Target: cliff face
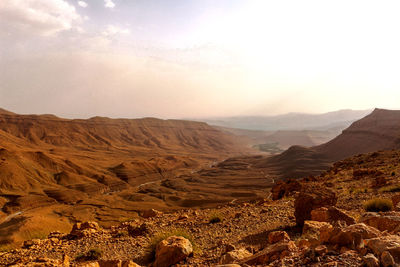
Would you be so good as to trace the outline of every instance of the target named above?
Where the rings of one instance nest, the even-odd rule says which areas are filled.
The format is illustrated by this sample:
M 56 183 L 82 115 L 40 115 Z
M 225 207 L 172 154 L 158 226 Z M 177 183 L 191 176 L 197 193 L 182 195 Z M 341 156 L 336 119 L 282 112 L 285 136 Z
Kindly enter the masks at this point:
M 0 130 L 19 138 L 23 139 L 34 145 L 45 145 L 74 147 L 109 148 L 117 148 L 131 146 L 141 148 L 145 148 L 165 150 L 180 150 L 186 152 L 188 150 L 210 152 L 210 151 L 231 150 L 234 148 L 234 142 L 229 136 L 204 123 L 198 122 L 174 120 L 164 120 L 152 118 L 136 119 L 113 119 L 97 117 L 86 120 L 71 120 L 63 119 L 50 115 L 17 115 L 4 113 L 0 113 Z

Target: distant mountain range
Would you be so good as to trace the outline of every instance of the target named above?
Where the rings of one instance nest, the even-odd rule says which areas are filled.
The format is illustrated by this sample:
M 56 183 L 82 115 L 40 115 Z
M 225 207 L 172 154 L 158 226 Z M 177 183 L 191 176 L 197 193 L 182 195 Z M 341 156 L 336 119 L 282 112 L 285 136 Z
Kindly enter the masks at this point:
M 306 130 L 331 130 L 336 128 L 345 129 L 353 122 L 367 115 L 373 111 L 371 110 L 355 110 L 345 109 L 347 110 L 342 110 L 319 114 L 294 113 L 272 116 L 249 116 L 229 117 L 213 118 L 195 119 L 198 121 L 204 121 L 211 125 L 232 128 L 251 130 L 276 131 L 283 130 L 299 131 Z

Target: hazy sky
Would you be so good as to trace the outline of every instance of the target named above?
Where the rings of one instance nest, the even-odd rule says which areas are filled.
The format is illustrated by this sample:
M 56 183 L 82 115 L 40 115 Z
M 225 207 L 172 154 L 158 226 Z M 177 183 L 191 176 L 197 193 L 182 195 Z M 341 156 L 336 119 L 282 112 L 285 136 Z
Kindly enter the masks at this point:
M 346 1 L 223 0 L 0 0 L 0 107 L 19 113 L 51 113 L 65 117 L 90 117 L 96 115 L 114 117 L 132 117 L 153 116 L 167 118 L 243 115 L 269 115 L 290 112 L 323 112 L 346 108 L 365 109 L 376 107 L 400 109 L 400 1 Z

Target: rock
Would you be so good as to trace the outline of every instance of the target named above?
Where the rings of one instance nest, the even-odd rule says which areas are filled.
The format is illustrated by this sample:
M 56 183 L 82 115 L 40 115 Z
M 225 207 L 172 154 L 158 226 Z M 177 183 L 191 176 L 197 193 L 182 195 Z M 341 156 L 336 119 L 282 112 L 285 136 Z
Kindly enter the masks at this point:
M 311 220 L 315 221 L 326 222 L 333 223 L 331 222 L 341 221 L 345 221 L 347 225 L 355 224 L 356 220 L 352 217 L 348 215 L 343 211 L 335 207 L 331 206 L 327 207 L 321 207 L 311 211 Z
M 383 267 L 391 267 L 395 266 L 395 262 L 393 257 L 392 256 L 388 251 L 384 251 L 381 255 L 381 263 Z
M 225 247 L 225 253 L 235 250 L 236 250 L 236 247 L 234 245 L 230 244 L 226 244 Z
M 273 231 L 275 232 L 270 232 L 268 236 L 268 240 L 269 244 L 273 244 L 282 241 L 290 241 L 290 238 L 288 234 L 284 231 Z
M 241 260 L 249 257 L 253 255 L 245 249 L 238 249 L 229 252 L 222 256 L 220 263 L 225 264 L 233 263 L 238 262 Z
M 315 245 L 326 241 L 329 240 L 330 236 L 329 233 L 333 230 L 333 226 L 326 222 L 309 221 L 305 221 L 303 227 L 302 237 L 307 239 L 310 243 L 311 245 Z
M 325 187 L 308 185 L 309 186 L 303 186 L 300 192 L 297 196 L 294 204 L 295 208 L 295 212 L 296 222 L 299 225 L 303 225 L 305 220 L 311 220 L 311 211 L 321 207 L 332 206 L 336 205 L 337 199 L 336 194 L 331 190 Z
M 149 233 L 151 228 L 148 223 L 144 223 L 139 226 L 137 225 L 128 225 L 127 230 L 128 230 L 128 234 L 133 237 L 142 236 L 143 236 Z
M 132 261 L 128 260 L 125 261 L 121 260 L 106 260 L 102 261 L 98 261 L 99 267 L 139 267 L 141 266 L 137 264 Z
M 397 205 L 400 203 L 400 194 L 398 194 L 394 195 L 391 199 L 393 204 L 393 206 L 397 211 L 398 209 Z
M 337 244 L 337 245 L 350 247 L 352 249 L 361 249 L 364 245 L 363 240 L 373 238 L 380 236 L 382 235 L 378 230 L 372 227 L 366 225 L 362 223 L 357 223 L 359 224 L 355 224 L 345 227 L 335 227 L 331 233 L 331 237 L 330 237 L 328 242 L 332 244 Z
M 156 217 L 162 215 L 162 212 L 158 211 L 154 209 L 149 209 L 151 210 L 146 210 L 141 213 L 141 217 L 145 218 L 149 218 Z
M 390 232 L 395 231 L 395 232 L 400 231 L 400 212 L 390 211 L 392 212 L 368 212 L 363 214 L 359 220 L 359 222 L 361 222 L 376 228 L 380 230 L 381 231 L 385 231 L 385 230 Z
M 178 219 L 179 220 L 186 220 L 190 217 L 186 214 L 181 215 Z
M 24 241 L 23 246 L 25 248 L 31 248 L 29 247 L 40 245 L 42 242 L 42 240 L 38 239 L 31 239 L 33 240 L 28 240 Z
M 215 267 L 242 267 L 240 265 L 236 264 L 224 264 L 220 265 L 216 265 Z
M 97 223 L 95 222 L 85 222 L 81 223 L 79 222 L 74 224 L 72 229 L 70 233 L 70 236 L 82 238 L 81 237 L 89 236 L 94 233 L 100 230 L 101 229 Z
M 309 239 L 302 239 L 297 242 L 297 247 L 301 248 L 301 249 L 305 248 L 309 248 L 311 245 L 311 243 L 307 240 Z
M 271 189 L 272 196 L 272 200 L 277 200 L 282 198 L 285 196 L 289 196 L 292 192 L 297 191 L 301 188 L 301 184 L 296 180 L 289 180 L 286 182 L 280 181 L 276 182 L 274 186 Z
M 155 261 L 153 265 L 155 267 L 168 267 L 179 262 L 183 260 L 193 253 L 192 243 L 187 239 L 183 237 L 179 236 L 171 236 L 166 239 L 162 241 L 157 245 L 156 250 L 155 257 L 156 257 Z
M 366 246 L 373 251 L 374 254 L 378 256 L 382 256 L 382 255 L 385 251 L 391 254 L 391 255 L 394 259 L 394 260 L 398 265 L 400 262 L 400 236 L 394 235 L 390 235 L 386 236 L 382 236 L 375 238 L 370 239 L 366 241 Z M 388 257 L 386 256 L 385 260 Z
M 277 259 L 281 257 L 281 255 L 285 255 L 286 256 L 293 252 L 294 252 L 298 249 L 293 241 L 282 241 L 280 242 L 279 242 L 269 246 L 261 251 L 250 257 L 241 261 L 241 263 L 251 265 L 265 265 L 272 261 L 272 260 Z
M 371 253 L 368 254 L 363 257 L 364 264 L 365 262 L 366 267 L 379 267 L 380 265 L 379 260 Z
M 328 249 L 325 245 L 320 245 L 316 247 L 315 246 L 315 250 L 314 248 L 316 254 L 321 256 L 327 253 Z

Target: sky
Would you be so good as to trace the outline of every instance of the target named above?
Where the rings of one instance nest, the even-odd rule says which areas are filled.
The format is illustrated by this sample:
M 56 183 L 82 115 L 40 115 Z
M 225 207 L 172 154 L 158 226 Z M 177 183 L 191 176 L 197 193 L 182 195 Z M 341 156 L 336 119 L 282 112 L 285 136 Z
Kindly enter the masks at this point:
M 338 0 L 334 1 L 284 0 L 275 1 L 261 0 L 15 0 L 0 0 L 0 107 L 21 114 L 50 114 L 70 118 L 86 118 L 97 116 L 134 118 L 139 117 L 190 118 L 254 115 L 272 115 L 290 112 L 321 113 L 341 109 L 400 108 L 400 1 Z

